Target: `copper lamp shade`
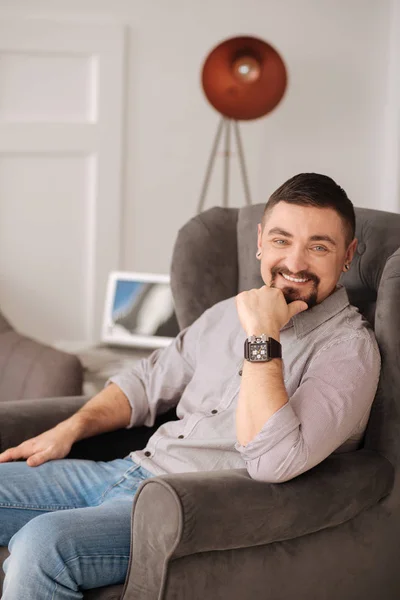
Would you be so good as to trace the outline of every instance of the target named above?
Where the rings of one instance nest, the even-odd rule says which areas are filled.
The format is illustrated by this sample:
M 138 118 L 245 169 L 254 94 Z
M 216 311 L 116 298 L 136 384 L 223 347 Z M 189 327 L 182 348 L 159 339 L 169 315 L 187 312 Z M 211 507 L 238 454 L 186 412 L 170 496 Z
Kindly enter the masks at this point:
M 202 83 L 205 94 L 212 106 L 225 117 L 236 120 L 250 120 L 260 118 L 274 109 L 283 97 L 287 82 L 287 75 L 284 62 L 276 50 L 269 44 L 257 38 L 251 37 L 236 37 L 224 41 L 212 50 L 206 59 L 202 71 Z

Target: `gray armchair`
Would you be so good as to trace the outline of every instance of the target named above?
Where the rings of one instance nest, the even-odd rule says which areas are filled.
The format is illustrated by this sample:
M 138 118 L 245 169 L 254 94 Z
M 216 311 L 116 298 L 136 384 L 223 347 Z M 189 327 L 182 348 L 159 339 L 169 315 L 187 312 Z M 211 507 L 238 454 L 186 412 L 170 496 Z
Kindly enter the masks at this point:
M 83 598 L 95 600 L 162 600 L 199 599 L 332 600 L 397 600 L 400 596 L 400 581 L 397 554 L 400 536 L 400 493 L 399 470 L 400 431 L 399 405 L 400 375 L 400 215 L 357 209 L 359 248 L 350 272 L 343 279 L 352 300 L 373 320 L 383 359 L 382 375 L 362 449 L 346 454 L 333 454 L 318 466 L 291 481 L 280 484 L 267 484 L 251 480 L 245 470 L 167 475 L 145 481 L 136 495 L 132 519 L 132 553 L 126 584 L 87 591 Z M 261 285 L 255 253 L 256 243 L 255 232 L 262 210 L 261 204 L 240 209 L 214 208 L 192 219 L 179 233 L 173 256 L 171 275 L 178 319 L 181 327 L 188 325 L 209 306 L 246 288 Z M 75 411 L 86 399 L 73 397 L 56 403 L 49 401 L 0 404 L 0 450 L 47 428 Z M 126 430 L 82 441 L 73 448 L 73 455 L 108 460 L 145 444 L 143 427 L 133 432 Z M 0 561 L 8 551 L 0 548 Z
M 63 352 L 18 333 L 0 312 L 0 402 L 10 400 L 31 399 L 82 394 L 83 374 L 83 368 L 78 358 L 74 355 Z

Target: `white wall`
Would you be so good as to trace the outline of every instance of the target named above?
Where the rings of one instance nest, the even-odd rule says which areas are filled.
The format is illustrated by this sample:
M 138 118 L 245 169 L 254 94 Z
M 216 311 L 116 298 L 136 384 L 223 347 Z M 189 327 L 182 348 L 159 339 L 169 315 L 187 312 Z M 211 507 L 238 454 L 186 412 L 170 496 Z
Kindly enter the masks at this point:
M 206 164 L 218 119 L 217 113 L 207 104 L 199 85 L 200 67 L 209 50 L 223 39 L 240 34 L 260 36 L 278 49 L 286 62 L 289 74 L 289 83 L 284 101 L 267 117 L 241 126 L 254 202 L 265 202 L 272 191 L 287 178 L 300 171 L 316 171 L 331 175 L 344 187 L 356 205 L 391 210 L 399 210 L 397 169 L 398 131 L 393 130 L 392 120 L 399 109 L 394 101 L 395 89 L 388 79 L 398 74 L 397 61 L 389 63 L 392 6 L 396 0 L 150 0 L 0 0 L 0 16 L 13 16 L 110 21 L 126 24 L 128 29 L 125 161 L 123 180 L 124 191 L 122 261 L 118 268 L 167 272 L 173 244 L 178 228 L 195 213 Z M 221 173 L 215 172 L 206 207 L 221 203 Z M 236 173 L 232 180 L 232 206 L 244 203 L 240 180 Z

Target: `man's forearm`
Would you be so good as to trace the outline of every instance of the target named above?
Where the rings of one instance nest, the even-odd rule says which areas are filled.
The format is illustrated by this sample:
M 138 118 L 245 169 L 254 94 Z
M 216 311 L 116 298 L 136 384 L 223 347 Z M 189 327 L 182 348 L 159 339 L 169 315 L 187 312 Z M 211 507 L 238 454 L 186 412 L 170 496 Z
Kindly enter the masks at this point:
M 241 384 L 236 415 L 236 430 L 238 442 L 243 446 L 249 443 L 261 430 L 270 417 L 289 401 L 284 382 L 282 364 L 281 359 L 273 359 L 272 361 L 263 363 L 252 363 L 244 361 Z
M 289 401 L 284 383 L 282 362 L 279 358 L 268 362 L 250 363 L 246 361 L 244 365 L 236 415 L 236 429 L 238 442 L 243 446 L 247 445 L 261 430 L 267 421 L 281 408 Z M 286 323 L 298 313 L 309 308 L 306 302 L 299 300 L 287 303 L 282 290 L 265 285 L 258 289 L 253 289 L 242 292 L 236 297 L 236 302 L 239 318 L 244 331 L 248 336 L 265 334 L 280 342 L 280 332 Z
M 90 400 L 78 411 L 70 418 L 62 422 L 59 426 L 70 429 L 75 441 L 83 439 L 109 431 L 113 431 L 128 426 L 131 418 L 131 407 L 127 398 L 120 388 L 116 384 L 112 383 L 104 389 Z

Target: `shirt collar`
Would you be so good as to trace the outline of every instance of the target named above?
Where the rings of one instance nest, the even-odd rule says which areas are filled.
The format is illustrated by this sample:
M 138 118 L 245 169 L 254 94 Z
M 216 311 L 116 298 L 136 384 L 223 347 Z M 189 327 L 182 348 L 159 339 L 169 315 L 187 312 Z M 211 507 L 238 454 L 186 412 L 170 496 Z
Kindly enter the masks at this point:
M 293 327 L 297 338 L 303 337 L 321 325 L 344 309 L 349 303 L 346 290 L 342 285 L 338 285 L 335 291 L 322 302 L 310 309 L 297 314 L 282 328 L 282 331 Z

